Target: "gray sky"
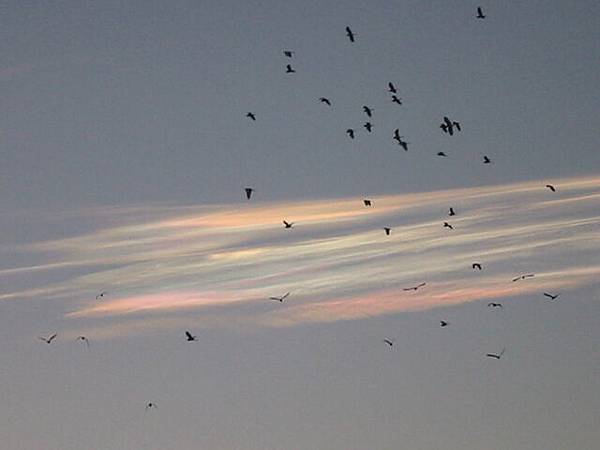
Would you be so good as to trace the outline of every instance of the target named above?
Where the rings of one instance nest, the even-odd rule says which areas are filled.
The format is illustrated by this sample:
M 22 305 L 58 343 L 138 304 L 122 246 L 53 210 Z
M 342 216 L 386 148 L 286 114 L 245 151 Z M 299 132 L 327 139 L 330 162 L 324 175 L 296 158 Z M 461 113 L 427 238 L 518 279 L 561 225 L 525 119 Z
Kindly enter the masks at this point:
M 600 265 L 600 154 L 598 150 L 600 5 L 593 1 L 470 2 L 306 2 L 81 2 L 6 1 L 0 10 L 1 165 L 0 172 L 0 434 L 7 449 L 364 449 L 596 449 L 600 406 Z M 461 122 L 462 131 L 450 137 L 438 128 L 444 115 Z M 366 133 L 362 105 L 373 107 L 373 134 Z M 387 82 L 397 86 L 404 105 L 391 104 Z M 410 144 L 406 153 L 391 138 L 396 127 Z M 257 189 L 250 203 L 243 196 L 244 185 Z M 267 298 L 290 291 L 282 305 Z M 347 24 L 356 33 L 353 45 L 344 35 Z M 36 337 L 60 334 L 49 346 Z M 185 329 L 198 336 L 198 342 L 185 342 Z M 91 339 L 89 349 L 75 339 L 82 334 Z M 331 109 L 317 102 L 322 95 L 332 100 Z M 555 302 L 543 297 L 543 292 L 561 293 Z M 498 362 L 484 356 L 505 349 Z M 357 129 L 355 141 L 344 135 L 347 128 Z M 502 310 L 486 307 L 489 301 L 504 303 Z M 283 230 L 283 219 L 295 222 L 293 230 Z M 536 273 L 532 279 L 510 281 L 525 273 Z M 282 55 L 284 48 L 296 51 L 291 61 Z M 489 17 L 475 19 L 478 4 Z M 373 198 L 373 208 L 362 206 L 363 197 Z M 480 273 L 470 269 L 476 260 L 484 266 Z M 396 340 L 392 349 L 381 342 L 385 337 Z M 244 117 L 249 110 L 256 113 L 256 123 Z M 427 281 L 419 291 L 402 290 Z M 298 73 L 284 74 L 289 62 Z M 158 409 L 143 410 L 150 400 Z M 450 205 L 458 216 L 447 217 Z

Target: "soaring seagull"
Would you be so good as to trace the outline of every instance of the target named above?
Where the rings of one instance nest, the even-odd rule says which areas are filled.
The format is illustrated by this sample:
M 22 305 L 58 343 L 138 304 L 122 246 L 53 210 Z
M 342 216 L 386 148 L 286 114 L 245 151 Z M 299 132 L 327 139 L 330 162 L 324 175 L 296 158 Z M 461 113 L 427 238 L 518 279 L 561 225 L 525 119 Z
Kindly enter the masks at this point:
M 287 229 L 292 228 L 294 224 L 293 222 L 288 222 L 285 220 L 283 220 L 284 227 Z
M 486 354 L 486 357 L 494 358 L 499 360 L 501 358 L 505 351 L 505 348 L 503 348 L 501 352 L 498 354 L 490 353 Z
M 536 275 L 534 274 L 526 274 L 517 277 L 513 279 L 512 278 L 512 282 L 517 282 L 515 281 L 522 280 L 528 278 L 534 277 Z
M 39 337 L 37 338 L 49 344 L 57 337 L 57 335 L 56 333 L 47 338 L 43 337 Z
M 556 188 L 552 185 L 548 184 L 544 186 L 546 187 L 552 191 L 552 192 L 556 192 Z
M 404 288 L 402 289 L 405 291 L 412 291 L 410 290 L 416 291 L 420 288 L 426 285 L 426 283 L 424 282 L 412 287 Z
M 331 106 L 331 103 L 329 99 L 325 97 L 320 97 L 319 100 L 320 102 L 325 104 L 329 106 Z
M 346 26 L 345 31 L 346 29 L 346 34 L 350 41 L 353 42 L 355 41 L 354 37 L 354 33 L 352 31 L 349 26 Z
M 551 298 L 549 299 L 554 300 L 561 294 L 556 294 L 554 295 L 547 293 L 544 292 L 543 295 L 546 297 Z
M 449 222 L 444 222 L 443 227 L 446 228 L 453 229 L 453 226 L 448 223 Z
M 268 298 L 271 300 L 279 301 L 279 302 L 283 303 L 283 302 L 290 294 L 290 292 L 288 292 L 283 295 L 284 296 L 278 297 L 274 296 Z

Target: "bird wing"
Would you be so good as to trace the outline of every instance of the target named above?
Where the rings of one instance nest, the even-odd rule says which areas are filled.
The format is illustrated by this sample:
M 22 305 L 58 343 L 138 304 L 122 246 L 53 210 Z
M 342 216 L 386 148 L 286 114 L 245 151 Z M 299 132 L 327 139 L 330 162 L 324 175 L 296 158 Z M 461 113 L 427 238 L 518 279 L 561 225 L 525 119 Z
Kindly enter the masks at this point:
M 286 298 L 290 295 L 290 292 L 288 292 L 284 294 L 281 298 L 281 300 L 285 299 Z
M 49 343 L 57 337 L 57 334 L 54 334 L 48 338 L 47 342 Z
M 193 339 L 193 338 L 192 334 L 188 331 L 185 332 L 187 338 L 189 339 Z

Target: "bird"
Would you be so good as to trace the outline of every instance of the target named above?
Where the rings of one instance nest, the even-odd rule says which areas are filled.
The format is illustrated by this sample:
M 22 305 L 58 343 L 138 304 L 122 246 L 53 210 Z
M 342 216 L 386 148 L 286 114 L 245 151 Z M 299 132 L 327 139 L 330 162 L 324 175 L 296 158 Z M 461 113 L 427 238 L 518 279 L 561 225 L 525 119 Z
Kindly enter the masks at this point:
M 454 216 L 456 215 L 454 210 L 452 206 L 451 208 L 450 206 L 448 215 L 450 216 Z
M 446 327 L 448 324 L 448 322 L 441 320 L 440 322 L 440 326 L 442 327 Z
M 346 132 L 351 139 L 354 139 L 354 130 L 352 129 L 347 129 Z
M 188 342 L 195 341 L 197 341 L 197 336 L 191 334 L 190 331 L 185 331 L 186 338 Z
M 364 127 L 369 133 L 372 132 L 372 124 L 369 122 L 367 122 L 363 125 Z
M 392 95 L 392 102 L 398 104 L 398 105 L 402 105 L 402 102 L 400 98 L 395 95 Z
M 283 303 L 283 302 L 290 294 L 290 292 L 288 292 L 283 295 L 284 296 L 279 297 L 273 296 L 275 297 L 269 297 L 270 300 L 274 300 Z
M 388 85 L 388 90 L 389 92 L 394 94 L 397 93 L 397 89 L 396 88 L 392 82 L 389 82 Z
M 491 302 L 486 306 L 490 307 L 497 308 L 495 307 L 503 308 L 503 305 L 500 303 Z
M 250 118 L 251 120 L 256 121 L 256 117 L 254 113 L 250 112 L 249 111 L 246 115 L 246 117 Z
M 247 188 L 244 188 L 247 199 L 250 200 L 251 196 L 254 191 L 254 189 L 250 187 L 245 187 Z
M 325 104 L 329 106 L 331 106 L 331 103 L 329 99 L 325 97 L 320 97 L 319 100 L 320 102 Z
M 290 228 L 292 228 L 294 224 L 293 222 L 288 222 L 285 220 L 283 220 L 284 227 L 287 229 Z
M 353 42 L 355 41 L 354 34 L 348 25 L 345 29 L 346 30 L 346 34 L 350 41 Z
M 543 295 L 546 297 L 551 298 L 549 299 L 554 300 L 561 294 L 556 294 L 554 295 L 547 293 L 544 292 Z
M 447 116 L 444 116 L 443 121 L 443 122 L 440 126 L 444 132 L 449 134 L 452 136 L 454 133 L 454 129 L 455 127 L 457 131 L 461 131 L 461 127 L 459 122 L 455 121 L 451 121 Z
M 55 334 L 54 334 L 47 338 L 43 337 L 38 337 L 38 339 L 42 340 L 48 344 L 52 344 L 51 343 L 57 336 L 56 332 Z
M 548 184 L 544 186 L 546 187 L 552 191 L 552 192 L 556 192 L 556 188 L 552 185 Z
M 405 291 L 412 291 L 410 290 L 416 291 L 420 288 L 426 285 L 426 283 L 424 282 L 412 287 L 404 288 L 402 289 Z
M 367 115 L 368 117 L 372 117 L 372 109 L 367 106 L 363 106 L 363 110 Z
M 286 67 L 286 73 L 296 73 L 296 70 L 292 68 L 290 64 L 287 64 Z
M 77 340 L 80 341 L 84 342 L 89 349 L 90 344 L 88 338 L 82 335 L 77 337 Z
M 391 347 L 393 347 L 394 342 L 391 340 L 386 338 L 381 341 L 387 344 Z
M 488 156 L 484 156 L 483 158 L 483 162 L 484 164 L 488 164 L 492 162 L 491 161 L 489 157 Z
M 395 129 L 393 139 L 397 141 L 400 146 L 406 151 L 408 151 L 408 142 L 402 140 L 402 136 L 400 135 L 399 134 L 399 129 Z
M 382 228 L 384 229 L 386 235 L 390 235 L 391 231 L 391 228 L 387 227 Z
M 477 269 L 482 270 L 482 267 L 480 263 L 473 263 L 472 266 L 473 269 Z
M 505 351 L 505 348 L 503 348 L 501 352 L 498 354 L 490 353 L 486 354 L 486 357 L 494 358 L 499 360 L 501 358 Z
M 448 156 L 443 152 L 441 151 L 437 153 L 437 156 L 446 157 Z
M 105 291 L 101 292 L 97 295 L 96 295 L 95 299 L 98 300 L 102 298 L 104 298 L 107 293 L 108 292 Z
M 286 57 L 291 58 L 292 58 L 292 57 L 295 52 L 293 51 L 288 50 L 284 50 L 283 53 Z
M 453 226 L 448 223 L 449 222 L 444 222 L 443 227 L 446 228 L 453 229 Z
M 485 19 L 486 17 L 483 13 L 481 7 L 477 7 L 477 16 L 475 16 L 479 19 Z
M 369 199 L 364 199 L 363 202 L 365 206 L 372 206 L 372 201 Z
M 534 274 L 526 274 L 517 277 L 511 280 L 514 282 L 524 279 L 533 277 L 536 275 Z
M 148 404 L 147 402 L 145 409 L 146 411 L 150 409 L 157 409 L 157 405 L 155 403 L 151 402 L 149 402 Z

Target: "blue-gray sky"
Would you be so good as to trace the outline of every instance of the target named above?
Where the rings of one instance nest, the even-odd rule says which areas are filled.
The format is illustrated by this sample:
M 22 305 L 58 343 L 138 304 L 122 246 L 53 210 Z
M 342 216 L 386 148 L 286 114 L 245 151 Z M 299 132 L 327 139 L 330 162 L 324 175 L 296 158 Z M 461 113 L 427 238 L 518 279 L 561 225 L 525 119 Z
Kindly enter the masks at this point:
M 591 1 L 469 2 L 325 2 L 7 1 L 0 10 L 0 149 L 0 397 L 0 434 L 6 449 L 362 449 L 596 449 L 600 406 L 600 265 L 600 164 L 598 117 L 600 110 L 600 4 Z M 450 137 L 438 128 L 444 114 L 462 122 L 462 131 Z M 366 133 L 362 105 L 373 107 L 373 134 Z M 404 105 L 392 104 L 386 83 L 394 82 Z M 396 127 L 410 144 L 406 153 L 391 138 Z M 56 332 L 59 337 L 49 346 L 36 338 Z M 243 197 L 243 186 L 257 189 L 250 203 Z M 198 342 L 185 343 L 184 330 L 198 335 Z M 290 291 L 283 305 L 267 299 Z M 507 348 L 499 362 L 484 356 Z M 355 44 L 345 38 L 346 25 L 356 33 Z M 89 349 L 75 339 L 82 333 L 91 340 Z M 562 294 L 553 303 L 542 295 L 548 291 Z M 482 6 L 488 18 L 476 20 L 476 6 Z M 330 109 L 317 101 L 322 95 L 333 101 Z M 282 219 L 296 222 L 292 230 L 283 230 Z M 524 273 L 536 273 L 532 279 L 510 281 Z M 502 310 L 486 307 L 489 301 L 504 303 Z M 345 129 L 356 128 L 356 140 L 347 138 Z M 362 206 L 363 197 L 373 198 L 373 208 Z M 290 61 L 281 53 L 285 48 L 296 52 Z M 402 289 L 427 281 L 417 292 Z M 472 271 L 472 262 L 482 262 L 482 272 Z M 257 115 L 256 123 L 244 117 L 249 110 Z M 447 217 L 448 206 L 456 208 L 457 217 Z M 288 62 L 298 73 L 284 74 Z M 144 411 L 150 400 L 159 408 Z M 391 350 L 381 341 L 395 339 Z M 455 230 L 441 228 L 449 220 Z

